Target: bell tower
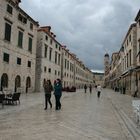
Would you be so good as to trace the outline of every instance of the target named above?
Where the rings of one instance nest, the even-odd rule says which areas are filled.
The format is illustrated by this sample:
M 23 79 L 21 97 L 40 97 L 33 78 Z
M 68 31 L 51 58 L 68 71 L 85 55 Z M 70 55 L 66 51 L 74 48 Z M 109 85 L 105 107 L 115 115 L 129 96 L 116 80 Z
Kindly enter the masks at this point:
M 109 58 L 109 54 L 107 52 L 104 56 L 104 72 L 106 76 L 108 73 L 110 64 L 108 63 L 110 63 L 109 60 L 110 62 Z

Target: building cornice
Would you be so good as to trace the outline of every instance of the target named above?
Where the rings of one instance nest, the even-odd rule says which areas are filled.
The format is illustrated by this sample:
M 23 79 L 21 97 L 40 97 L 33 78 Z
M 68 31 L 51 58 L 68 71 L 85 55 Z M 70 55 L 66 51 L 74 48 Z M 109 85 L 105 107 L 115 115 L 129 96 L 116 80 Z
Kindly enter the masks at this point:
M 122 45 L 124 44 L 128 36 L 133 28 L 136 27 L 136 23 L 132 23 L 134 24 L 131 24 L 128 30 L 123 42 Z
M 30 19 L 36 26 L 40 26 L 39 25 L 38 21 L 36 21 L 31 17 L 24 11 L 15 3 L 11 0 L 7 0 L 7 2 L 11 4 L 12 6 L 26 17 L 28 18 L 26 19 Z

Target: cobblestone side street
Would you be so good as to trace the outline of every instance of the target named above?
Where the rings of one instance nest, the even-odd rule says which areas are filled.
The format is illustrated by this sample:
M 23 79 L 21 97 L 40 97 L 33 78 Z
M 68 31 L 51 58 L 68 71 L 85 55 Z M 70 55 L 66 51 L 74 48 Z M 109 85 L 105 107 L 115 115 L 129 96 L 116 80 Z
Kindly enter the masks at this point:
M 16 106 L 4 106 L 4 109 L 0 109 L 0 140 L 132 140 L 136 139 L 136 140 L 140 137 L 139 133 L 140 128 L 136 126 L 133 115 L 131 104 L 133 98 L 127 95 L 123 95 L 116 92 L 116 93 L 111 90 L 103 89 L 100 99 L 97 99 L 95 89 L 92 94 L 88 93 L 85 94 L 81 89 L 75 93 L 63 93 L 62 104 L 62 109 L 59 111 L 55 111 L 54 102 L 54 98 L 52 95 L 53 104 L 53 108 L 46 111 L 45 112 L 43 104 L 44 102 L 44 93 L 34 93 L 26 95 L 21 95 L 21 104 Z M 137 129 L 137 132 L 134 130 Z M 124 117 L 126 118 L 124 121 Z

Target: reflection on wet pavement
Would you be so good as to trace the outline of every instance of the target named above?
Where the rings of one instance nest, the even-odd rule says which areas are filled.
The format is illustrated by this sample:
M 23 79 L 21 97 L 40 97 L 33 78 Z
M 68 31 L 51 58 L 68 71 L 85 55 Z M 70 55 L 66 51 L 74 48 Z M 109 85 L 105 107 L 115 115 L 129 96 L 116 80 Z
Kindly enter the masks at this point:
M 15 106 L 10 107 L 12 111 L 6 106 L 1 114 L 0 119 L 0 140 L 127 140 L 126 135 L 125 135 L 119 120 L 113 107 L 110 101 L 107 96 L 107 91 L 103 92 L 100 99 L 97 99 L 95 90 L 91 95 L 88 93 L 84 94 L 82 91 L 75 93 L 68 93 L 71 94 L 66 96 L 62 100 L 62 109 L 59 111 L 55 111 L 55 107 L 46 111 L 43 110 L 43 100 L 44 94 L 37 94 L 30 96 L 26 97 L 23 102 L 21 101 L 21 106 Z M 53 103 L 54 105 L 54 98 Z

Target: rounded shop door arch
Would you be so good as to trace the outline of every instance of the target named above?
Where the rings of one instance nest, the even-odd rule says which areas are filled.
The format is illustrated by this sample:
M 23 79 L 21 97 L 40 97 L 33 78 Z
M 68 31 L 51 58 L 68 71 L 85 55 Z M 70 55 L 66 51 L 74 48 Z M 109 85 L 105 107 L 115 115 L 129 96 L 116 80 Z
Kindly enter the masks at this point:
M 4 74 L 1 76 L 1 87 L 0 89 L 2 92 L 3 88 L 7 88 L 8 86 L 8 75 L 6 73 L 2 73 Z
M 28 90 L 31 86 L 31 79 L 32 78 L 28 77 L 26 79 L 26 93 L 28 93 Z
M 17 75 L 15 79 L 15 92 L 17 92 L 17 88 L 21 87 L 21 79 L 19 75 Z

